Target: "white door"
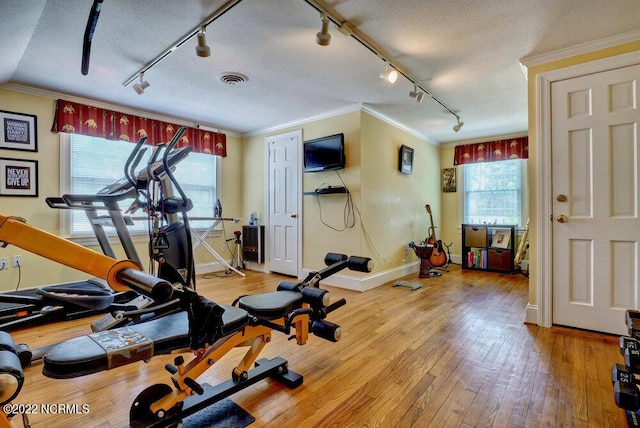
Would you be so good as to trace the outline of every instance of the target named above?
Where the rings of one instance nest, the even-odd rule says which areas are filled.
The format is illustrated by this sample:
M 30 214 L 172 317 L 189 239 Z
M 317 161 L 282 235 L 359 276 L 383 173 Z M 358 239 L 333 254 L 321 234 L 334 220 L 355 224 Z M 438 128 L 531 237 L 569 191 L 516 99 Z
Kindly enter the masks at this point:
M 302 134 L 300 130 L 267 138 L 268 152 L 268 196 L 269 266 L 270 271 L 298 277 L 299 265 L 300 208 L 301 154 Z
M 629 308 L 638 308 L 640 288 L 638 275 L 640 231 L 639 208 L 639 168 L 638 125 L 640 114 L 638 110 L 640 65 L 554 82 L 551 87 L 552 129 L 551 141 L 552 177 L 552 249 L 553 323 L 563 325 L 616 334 L 625 334 L 624 311 Z

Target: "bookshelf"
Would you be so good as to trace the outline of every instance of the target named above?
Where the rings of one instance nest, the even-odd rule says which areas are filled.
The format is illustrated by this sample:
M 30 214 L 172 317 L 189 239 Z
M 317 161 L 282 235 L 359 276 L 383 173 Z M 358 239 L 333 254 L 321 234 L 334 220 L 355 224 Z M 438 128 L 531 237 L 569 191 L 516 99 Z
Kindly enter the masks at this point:
M 514 270 L 515 242 L 516 237 L 515 232 L 516 229 L 514 225 L 480 224 L 462 224 L 462 265 L 463 269 L 470 269 L 497 272 L 511 272 Z

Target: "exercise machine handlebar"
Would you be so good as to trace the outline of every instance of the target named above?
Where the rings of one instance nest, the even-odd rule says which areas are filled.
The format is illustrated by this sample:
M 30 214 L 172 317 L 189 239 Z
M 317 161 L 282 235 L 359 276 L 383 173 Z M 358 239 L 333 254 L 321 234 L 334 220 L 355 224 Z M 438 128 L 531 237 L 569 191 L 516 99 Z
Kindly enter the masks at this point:
M 125 268 L 116 273 L 117 280 L 128 287 L 134 290 L 142 293 L 150 297 L 156 302 L 161 303 L 169 301 L 173 294 L 173 288 L 170 283 L 165 280 L 159 278 L 148 274 L 140 270 L 129 268 Z
M 319 281 L 328 277 L 346 268 L 356 271 L 363 272 L 371 272 L 373 269 L 373 262 L 370 258 L 357 256 L 347 256 L 343 254 L 333 253 L 327 253 L 324 260 L 327 267 L 317 272 L 310 272 L 303 282 L 298 285 L 299 290 L 306 286 L 313 286 L 317 287 Z
M 159 303 L 169 300 L 173 292 L 173 287 L 169 282 L 145 273 L 138 264 L 130 260 L 117 260 L 70 241 L 29 225 L 22 219 L 0 215 L 0 243 L 4 246 L 11 244 L 37 255 L 103 279 L 116 291 L 126 291 L 131 289 L 150 296 Z
M 341 269 L 348 268 L 351 270 L 363 272 L 370 272 L 373 268 L 373 262 L 370 258 L 357 256 L 347 256 L 343 254 L 335 253 L 327 253 L 324 259 L 325 264 L 329 267 L 333 267 L 335 265 Z

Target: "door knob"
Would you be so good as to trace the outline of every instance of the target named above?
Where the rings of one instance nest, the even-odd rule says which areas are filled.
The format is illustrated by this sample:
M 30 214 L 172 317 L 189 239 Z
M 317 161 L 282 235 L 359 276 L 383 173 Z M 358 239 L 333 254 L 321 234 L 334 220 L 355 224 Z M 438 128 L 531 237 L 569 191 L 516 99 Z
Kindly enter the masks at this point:
M 557 201 L 560 202 L 566 202 L 567 200 L 567 196 L 563 194 L 561 194 L 557 196 Z
M 562 214 L 557 217 L 557 221 L 560 223 L 566 223 L 568 220 L 567 216 L 563 214 Z
M 291 213 L 290 216 L 292 218 L 297 218 L 297 214 L 295 213 Z

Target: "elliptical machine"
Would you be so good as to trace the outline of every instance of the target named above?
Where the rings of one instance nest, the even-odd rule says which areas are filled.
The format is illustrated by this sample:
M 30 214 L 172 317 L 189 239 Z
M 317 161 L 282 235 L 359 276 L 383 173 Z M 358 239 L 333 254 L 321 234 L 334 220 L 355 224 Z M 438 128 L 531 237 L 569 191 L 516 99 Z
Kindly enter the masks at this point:
M 191 147 L 175 148 L 187 128 L 180 128 L 168 145 L 156 146 L 147 164 L 136 172 L 148 148 L 143 146 L 147 139 L 143 137 L 136 144 L 125 164 L 123 177 L 92 195 L 66 194 L 59 197 L 50 197 L 45 200 L 51 208 L 81 210 L 85 213 L 104 254 L 117 259 L 104 227 L 114 227 L 128 259 L 142 267 L 141 260 L 135 247 L 127 226 L 134 223 L 130 215 L 142 207 L 146 213 L 149 224 L 149 263 L 151 272 L 175 285 L 195 287 L 195 279 L 190 230 L 186 213 L 192 206 L 172 173 L 178 163 L 186 158 L 191 151 Z M 9 330 L 53 321 L 68 320 L 107 313 L 104 317 L 92 324 L 92 330 L 99 331 L 160 317 L 176 310 L 177 302 L 172 301 L 158 305 L 150 298 L 130 290 L 125 292 L 114 292 L 103 279 L 93 278 L 86 281 L 45 286 L 32 290 L 0 294 L 0 330 Z M 134 201 L 124 216 L 119 205 L 121 201 L 133 198 Z M 180 197 L 174 196 L 174 188 L 178 189 Z
M 156 147 L 148 163 L 147 167 L 136 176 L 132 176 L 130 170 L 128 178 L 136 187 L 145 200 L 144 210 L 149 220 L 150 237 L 149 242 L 150 265 L 151 273 L 157 273 L 159 277 L 184 286 L 190 286 L 195 289 L 195 268 L 193 256 L 190 227 L 187 212 L 191 210 L 193 206 L 191 200 L 186 195 L 173 174 L 176 164 L 185 159 L 192 150 L 190 146 L 175 148 L 187 128 L 180 128 L 166 147 L 162 144 Z M 139 198 L 128 211 L 133 212 L 139 208 Z M 131 156 L 136 156 L 135 149 Z M 137 148 L 142 145 L 138 143 Z
M 189 221 L 187 213 L 193 206 L 173 174 L 176 164 L 185 159 L 192 150 L 190 145 L 175 149 L 186 129 L 185 127 L 179 129 L 168 144 L 160 144 L 154 148 L 146 167 L 135 173 L 136 159 L 143 157 L 140 153 L 147 149 L 143 147 L 146 138 L 141 139 L 134 148 L 125 165 L 125 177 L 129 184 L 137 190 L 137 197 L 126 212 L 133 215 L 141 207 L 145 213 L 149 232 L 149 273 L 166 280 L 178 287 L 189 287 L 196 290 L 195 266 Z M 130 311 L 117 310 L 105 316 L 91 325 L 94 332 L 157 318 L 179 310 L 178 300 L 172 301 L 142 309 Z

